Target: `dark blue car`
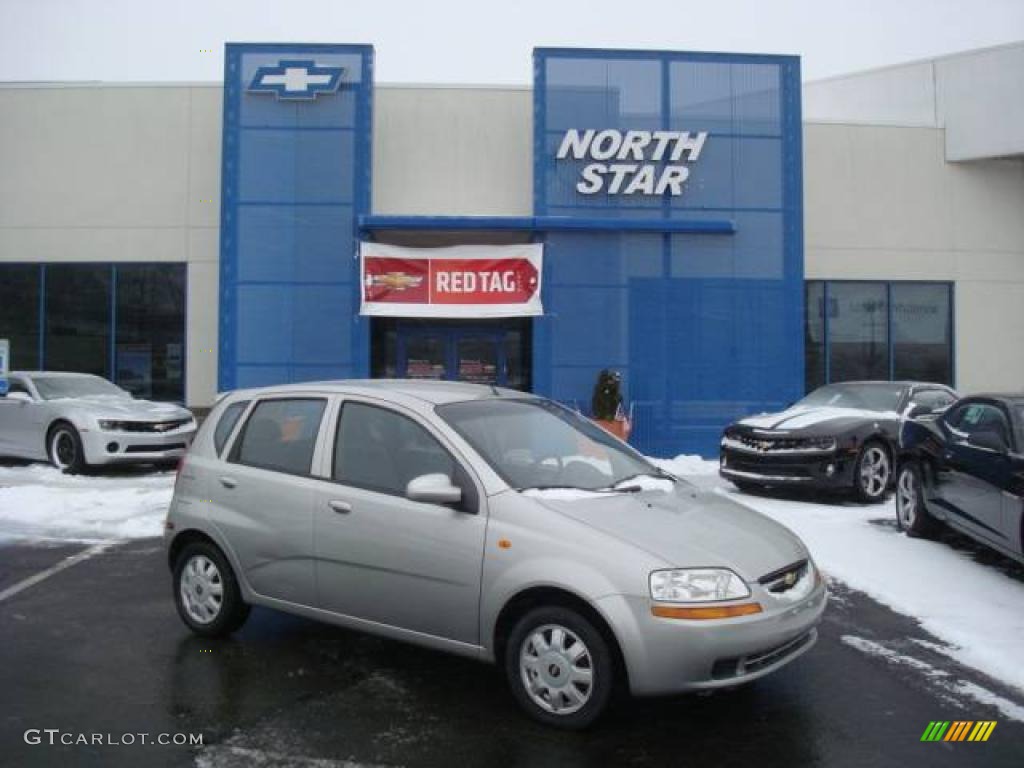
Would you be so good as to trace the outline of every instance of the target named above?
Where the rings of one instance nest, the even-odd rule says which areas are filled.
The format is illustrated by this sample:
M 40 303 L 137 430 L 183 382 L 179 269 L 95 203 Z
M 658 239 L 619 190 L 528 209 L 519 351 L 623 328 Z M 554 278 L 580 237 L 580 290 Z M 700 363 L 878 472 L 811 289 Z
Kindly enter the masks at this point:
M 1024 401 L 1024 395 L 979 395 L 961 399 L 943 413 L 905 420 L 900 433 L 900 460 L 897 481 L 897 521 L 900 528 L 912 536 L 929 536 L 940 521 L 1018 561 L 1024 562 Z

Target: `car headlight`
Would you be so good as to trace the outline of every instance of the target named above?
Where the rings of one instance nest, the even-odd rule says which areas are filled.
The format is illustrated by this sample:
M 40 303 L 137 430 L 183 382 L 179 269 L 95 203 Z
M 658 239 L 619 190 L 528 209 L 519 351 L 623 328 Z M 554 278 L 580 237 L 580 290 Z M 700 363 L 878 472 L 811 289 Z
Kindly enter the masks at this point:
M 121 429 L 122 425 L 122 421 L 108 420 L 98 420 L 99 429 L 106 431 L 116 431 Z
M 833 437 L 816 437 L 812 438 L 807 438 L 803 443 L 809 448 L 824 451 L 832 451 L 836 449 L 837 445 L 837 440 Z
M 709 602 L 742 599 L 750 596 L 751 592 L 744 582 L 731 570 L 719 568 L 696 568 L 655 571 L 650 574 L 650 593 L 653 600 L 665 602 Z

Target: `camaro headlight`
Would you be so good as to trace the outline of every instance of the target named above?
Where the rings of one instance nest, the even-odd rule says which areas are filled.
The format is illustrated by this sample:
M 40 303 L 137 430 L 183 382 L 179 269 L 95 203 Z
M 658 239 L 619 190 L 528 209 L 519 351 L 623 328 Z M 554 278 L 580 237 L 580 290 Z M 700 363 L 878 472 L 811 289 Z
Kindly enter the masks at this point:
M 666 602 L 709 602 L 739 599 L 748 597 L 752 594 L 745 583 L 731 570 L 719 568 L 696 568 L 655 571 L 650 574 L 650 594 L 654 600 Z
M 121 429 L 123 422 L 114 420 L 98 420 L 99 429 L 106 431 L 117 431 Z
M 837 440 L 833 437 L 817 437 L 813 438 L 807 438 L 805 444 L 809 447 L 817 450 L 828 451 L 836 450 L 837 444 Z

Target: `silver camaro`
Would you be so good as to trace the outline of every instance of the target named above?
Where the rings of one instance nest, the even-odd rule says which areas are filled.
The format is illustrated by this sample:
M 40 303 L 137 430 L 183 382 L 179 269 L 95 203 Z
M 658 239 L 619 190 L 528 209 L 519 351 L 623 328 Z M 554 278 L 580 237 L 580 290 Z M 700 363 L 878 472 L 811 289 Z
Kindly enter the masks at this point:
M 9 393 L 0 399 L 0 456 L 46 461 L 65 471 L 77 472 L 91 466 L 119 463 L 143 463 L 172 461 L 184 455 L 196 431 L 196 422 L 188 410 L 177 405 L 134 399 L 130 394 L 102 378 L 87 374 L 48 372 L 12 372 L 9 377 Z
M 206 637 L 228 634 L 243 624 L 252 605 L 261 605 L 502 665 L 515 698 L 528 713 L 547 724 L 585 728 L 602 712 L 618 684 L 640 696 L 735 686 L 771 673 L 810 649 L 827 597 L 823 580 L 804 544 L 785 527 L 718 494 L 702 492 L 659 468 L 573 411 L 544 398 L 492 387 L 442 382 L 374 380 L 293 385 L 231 393 L 217 404 L 181 465 L 164 533 L 179 615 L 193 631 Z

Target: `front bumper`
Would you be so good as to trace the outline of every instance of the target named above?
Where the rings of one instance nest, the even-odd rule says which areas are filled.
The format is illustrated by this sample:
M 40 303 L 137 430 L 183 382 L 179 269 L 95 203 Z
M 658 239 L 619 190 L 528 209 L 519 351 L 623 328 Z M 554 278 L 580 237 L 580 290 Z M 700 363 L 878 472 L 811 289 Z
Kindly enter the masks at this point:
M 95 429 L 80 432 L 86 462 L 91 465 L 164 462 L 178 459 L 186 453 L 196 433 L 196 425 L 194 421 L 177 429 L 163 433 L 143 432 L 108 431 Z
M 757 598 L 765 609 L 763 613 L 743 617 L 717 620 L 682 620 L 655 617 L 651 612 L 652 602 L 649 598 L 619 595 L 609 596 L 599 601 L 600 608 L 615 629 L 626 662 L 632 694 L 640 696 L 657 695 L 729 687 L 749 682 L 774 672 L 808 651 L 816 642 L 818 624 L 827 601 L 827 591 L 822 580 L 803 601 L 775 606 L 767 599 Z
M 855 460 L 855 455 L 847 455 L 836 451 L 795 454 L 780 454 L 747 452 L 723 447 L 720 456 L 720 475 L 726 479 L 766 486 L 803 487 L 822 489 L 841 489 L 852 485 Z

